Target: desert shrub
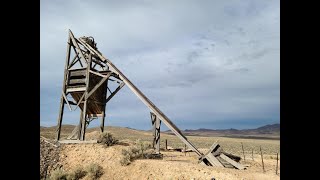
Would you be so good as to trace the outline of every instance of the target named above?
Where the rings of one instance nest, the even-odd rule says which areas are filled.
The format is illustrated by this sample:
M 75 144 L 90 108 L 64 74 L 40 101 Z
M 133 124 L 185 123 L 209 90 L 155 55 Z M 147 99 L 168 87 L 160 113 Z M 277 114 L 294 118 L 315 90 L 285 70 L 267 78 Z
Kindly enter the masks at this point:
M 153 153 L 154 153 L 152 149 L 149 148 L 151 148 L 151 144 L 150 143 L 142 142 L 139 138 L 135 143 L 135 145 L 127 149 L 123 149 L 122 152 L 122 157 L 120 160 L 120 164 L 123 166 L 129 165 L 133 160 L 143 158 L 147 158 L 147 159 L 151 158 Z
M 104 172 L 103 173 L 103 168 L 99 165 L 95 163 L 93 163 L 89 165 L 86 168 L 86 170 L 90 179 L 98 179 L 102 176 Z
M 57 168 L 59 169 L 56 169 L 50 173 L 50 175 L 49 180 L 67 180 L 68 173 L 66 173 L 63 169 Z
M 67 179 L 68 180 L 78 180 L 84 177 L 85 175 L 86 177 L 87 172 L 81 167 L 77 167 L 75 170 L 68 174 Z
M 98 138 L 97 142 L 103 144 L 107 146 L 111 146 L 118 143 L 118 140 L 114 138 L 112 134 L 107 132 L 104 132 L 100 134 Z
M 131 158 L 129 154 L 128 155 L 127 151 L 124 153 L 122 153 L 123 155 L 121 159 L 120 160 L 120 164 L 123 166 L 129 165 L 131 162 Z

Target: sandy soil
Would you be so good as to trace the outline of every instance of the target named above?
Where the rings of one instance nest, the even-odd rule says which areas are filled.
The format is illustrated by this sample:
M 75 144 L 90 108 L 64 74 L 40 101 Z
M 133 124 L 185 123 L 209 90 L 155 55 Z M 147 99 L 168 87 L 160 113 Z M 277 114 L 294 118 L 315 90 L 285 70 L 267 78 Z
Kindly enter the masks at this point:
M 264 159 L 266 172 L 262 173 L 261 159 L 242 161 L 240 162 L 250 166 L 245 170 L 241 170 L 225 168 L 210 167 L 201 165 L 197 163 L 197 157 L 195 153 L 189 153 L 185 154 L 181 152 L 161 152 L 164 156 L 163 160 L 147 159 L 135 160 L 133 163 L 127 166 L 121 166 L 120 162 L 122 149 L 128 148 L 128 146 L 122 145 L 117 145 L 109 147 L 105 147 L 99 144 L 66 144 L 61 145 L 60 160 L 64 170 L 71 170 L 78 166 L 84 166 L 93 163 L 97 163 L 103 167 L 104 174 L 100 179 L 210 179 L 214 177 L 217 180 L 222 180 L 226 179 L 230 180 L 249 179 L 255 180 L 260 179 L 262 180 L 279 179 L 280 170 L 278 175 L 275 174 L 276 160 L 272 159 Z M 204 152 L 205 152 L 205 149 L 199 149 Z

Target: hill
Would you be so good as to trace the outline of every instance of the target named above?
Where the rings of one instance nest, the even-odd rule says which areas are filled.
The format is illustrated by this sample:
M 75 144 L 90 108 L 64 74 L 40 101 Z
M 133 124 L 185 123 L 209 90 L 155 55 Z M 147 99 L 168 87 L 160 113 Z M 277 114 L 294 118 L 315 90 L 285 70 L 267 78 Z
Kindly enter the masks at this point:
M 233 137 L 238 138 L 236 137 L 247 138 L 268 139 L 279 139 L 280 137 L 280 124 L 274 124 L 270 125 L 267 125 L 263 126 L 253 129 L 247 129 L 241 130 L 230 128 L 232 129 L 216 129 L 218 130 L 210 129 L 206 129 L 202 128 L 194 130 L 190 129 L 185 129 L 187 130 L 182 131 L 182 133 L 188 136 L 203 136 L 208 137 L 212 136 L 219 137 Z M 170 130 L 163 132 L 169 134 L 173 134 Z

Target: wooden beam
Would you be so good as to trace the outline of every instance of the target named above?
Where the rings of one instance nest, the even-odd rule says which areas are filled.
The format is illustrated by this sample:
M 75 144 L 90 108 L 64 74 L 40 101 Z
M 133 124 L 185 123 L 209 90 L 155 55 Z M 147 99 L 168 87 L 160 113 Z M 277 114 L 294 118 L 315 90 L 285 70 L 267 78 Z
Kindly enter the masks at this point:
M 235 161 L 234 161 L 222 153 L 221 152 L 220 157 L 232 165 L 238 169 L 242 170 L 246 168 L 242 165 L 243 164 L 238 163 Z
M 76 59 L 79 59 L 78 55 L 77 51 L 75 56 L 69 65 L 68 68 L 69 69 L 76 63 Z
M 109 75 L 107 75 L 102 79 L 101 79 L 99 83 L 95 85 L 95 87 L 88 93 L 88 97 L 86 98 L 89 98 L 102 84 L 110 77 L 111 73 L 110 71 L 108 74 Z
M 122 82 L 112 94 L 111 92 L 111 96 L 110 94 L 106 100 L 106 104 L 109 100 L 111 100 L 112 97 L 126 84 Z
M 224 167 L 216 157 L 211 153 L 207 154 L 205 157 L 209 162 L 212 166 L 223 167 Z
M 71 40 L 70 36 L 69 36 L 67 44 L 67 50 L 65 66 L 64 71 L 64 77 L 62 90 L 64 94 L 66 91 L 66 84 L 68 73 L 68 67 L 70 59 L 70 53 L 71 47 L 70 42 L 71 44 Z M 64 106 L 64 99 L 63 95 L 61 95 L 60 102 L 59 114 L 58 118 L 57 122 L 58 121 L 56 138 L 57 142 L 60 138 L 61 126 L 63 116 Z
M 104 75 L 100 73 L 90 70 L 89 72 L 93 74 L 97 75 L 104 78 L 106 77 L 110 77 L 111 75 L 111 71 L 109 76 L 109 72 L 107 75 Z
M 74 88 L 67 88 L 66 92 L 68 93 L 72 92 L 85 91 L 86 89 L 86 87 L 78 87 Z
M 85 139 L 86 122 L 87 118 L 87 111 L 88 97 L 88 93 L 90 81 L 90 72 L 89 72 L 91 68 L 91 62 L 92 64 L 91 58 L 92 60 L 92 56 L 93 55 L 89 54 L 88 64 L 86 72 L 86 88 L 84 93 L 85 95 L 85 101 L 83 107 L 83 117 L 81 127 L 82 127 L 81 130 L 81 135 L 80 140 L 84 141 Z
M 100 132 L 103 133 L 104 131 L 105 122 L 105 118 L 106 114 L 105 116 L 106 106 L 106 100 L 107 92 L 106 90 L 104 94 L 103 92 L 103 104 L 102 115 L 100 125 Z M 108 81 L 106 81 L 106 87 L 108 87 Z
M 70 111 L 72 111 L 72 109 L 66 96 L 64 92 L 62 92 L 63 98 L 64 96 L 65 101 L 67 104 Z
M 73 44 L 79 51 L 80 57 L 82 58 L 87 62 L 88 62 L 84 56 L 81 49 L 78 44 L 75 38 L 74 37 L 73 32 L 72 34 L 71 30 L 69 30 L 69 35 L 71 38 Z
M 188 147 L 195 151 L 198 156 L 202 156 L 203 154 L 186 138 L 175 124 L 149 100 L 130 80 L 109 60 L 104 57 L 100 52 L 94 49 L 85 42 L 79 38 L 79 42 L 84 46 L 93 54 L 98 56 L 102 61 L 107 63 L 109 67 L 110 70 L 118 74 L 119 76 L 123 81 L 136 96 L 153 112 L 157 115 L 170 130 L 183 142 L 188 145 Z
M 101 114 L 88 114 L 88 117 L 91 118 L 103 117 L 103 116 L 102 112 Z
M 87 69 L 77 69 L 75 70 L 73 69 L 68 71 L 70 72 L 69 75 L 70 73 L 70 78 L 79 77 L 79 76 L 85 78 L 86 72 L 85 70 Z
M 80 79 L 70 79 L 68 85 L 79 84 L 85 84 L 85 78 L 80 78 L 82 79 L 78 78 Z
M 78 104 L 72 101 L 68 101 L 70 105 L 76 105 Z

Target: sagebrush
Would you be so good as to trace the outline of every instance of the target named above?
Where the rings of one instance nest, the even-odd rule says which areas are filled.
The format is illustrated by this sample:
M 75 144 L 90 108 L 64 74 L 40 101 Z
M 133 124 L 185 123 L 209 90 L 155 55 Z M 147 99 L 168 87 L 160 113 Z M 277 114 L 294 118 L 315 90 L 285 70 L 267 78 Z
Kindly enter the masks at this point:
M 50 173 L 50 177 L 47 179 L 52 180 L 78 180 L 86 176 L 90 179 L 94 179 L 92 180 L 99 179 L 104 173 L 103 168 L 99 165 L 95 163 L 92 163 L 84 168 L 82 167 L 78 167 L 76 168 L 72 171 L 67 172 L 62 169 L 62 168 L 57 169 Z
M 104 132 L 100 134 L 98 138 L 97 142 L 103 144 L 107 146 L 111 146 L 118 143 L 118 141 L 111 133 L 107 132 Z
M 95 163 L 90 164 L 89 167 L 88 165 L 86 169 L 88 173 L 88 175 L 90 178 L 91 179 L 97 179 L 101 177 L 102 176 L 104 172 L 103 173 L 103 168 L 99 165 Z
M 143 159 L 147 159 L 151 158 L 154 151 L 155 150 L 151 149 L 151 144 L 146 142 L 142 142 L 139 138 L 135 143 L 135 145 L 126 149 L 122 149 L 122 157 L 120 160 L 120 164 L 123 166 L 129 165 L 133 160 L 142 158 Z

